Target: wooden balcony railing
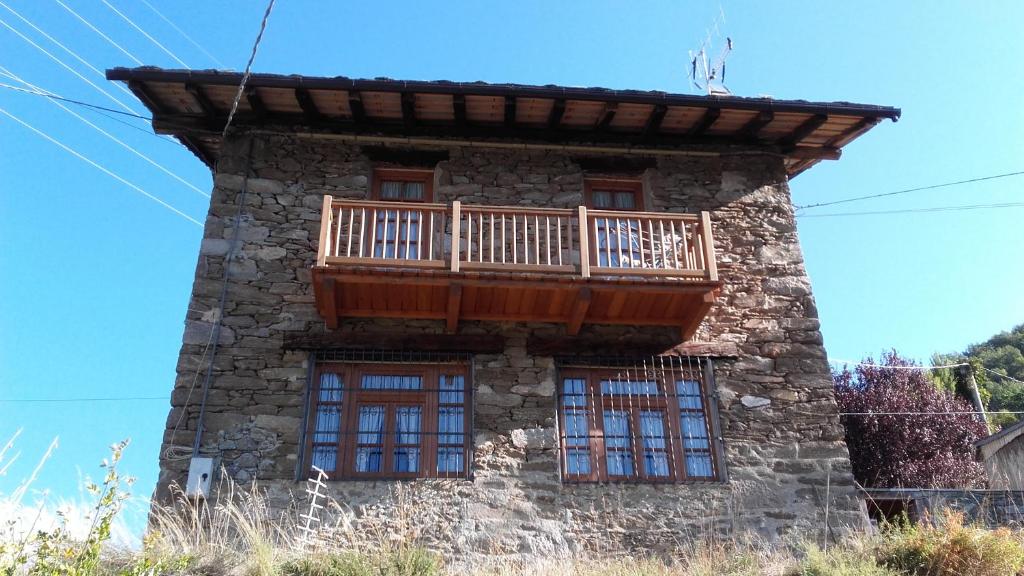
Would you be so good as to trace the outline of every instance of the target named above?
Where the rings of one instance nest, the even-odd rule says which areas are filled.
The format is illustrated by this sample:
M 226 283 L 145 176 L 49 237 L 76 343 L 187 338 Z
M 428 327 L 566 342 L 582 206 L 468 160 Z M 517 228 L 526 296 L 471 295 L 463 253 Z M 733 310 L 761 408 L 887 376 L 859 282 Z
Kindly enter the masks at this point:
M 473 206 L 454 201 L 452 205 L 341 200 L 324 197 L 317 266 L 357 265 L 437 269 L 544 273 L 577 275 L 583 278 L 636 276 L 691 279 L 718 282 L 709 214 L 703 211 L 700 215 L 577 209 L 548 209 L 501 206 Z

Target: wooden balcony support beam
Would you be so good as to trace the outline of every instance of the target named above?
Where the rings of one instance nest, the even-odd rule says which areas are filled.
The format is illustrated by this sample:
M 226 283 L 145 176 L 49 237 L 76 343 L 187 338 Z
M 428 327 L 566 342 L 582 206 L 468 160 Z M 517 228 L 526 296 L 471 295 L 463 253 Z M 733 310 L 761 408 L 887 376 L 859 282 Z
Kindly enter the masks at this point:
M 461 284 L 454 283 L 449 286 L 446 313 L 446 332 L 450 334 L 455 333 L 457 329 L 461 307 L 462 295 L 463 290 Z
M 605 103 L 604 109 L 594 127 L 595 131 L 602 132 L 606 131 L 616 115 L 617 109 L 617 103 Z
M 820 127 L 828 120 L 828 116 L 824 114 L 818 114 L 812 116 L 799 125 L 788 135 L 778 142 L 785 152 L 797 146 L 803 140 L 809 136 Z
M 702 295 L 695 308 L 692 308 L 687 316 L 688 320 L 681 326 L 681 338 L 684 342 L 690 340 L 694 335 L 715 301 L 715 292 L 709 291 Z
M 190 94 L 197 105 L 202 111 L 204 115 L 211 119 L 216 117 L 218 113 L 216 106 L 212 102 L 201 87 L 194 84 L 186 83 L 184 87 L 186 91 Z
M 576 297 L 573 303 L 571 312 L 567 322 L 567 333 L 573 336 L 578 335 L 590 306 L 592 299 L 592 292 L 589 287 L 583 286 L 577 292 Z
M 339 324 L 339 320 L 337 306 L 337 282 L 335 278 L 328 276 L 323 279 L 321 283 L 321 292 L 323 300 L 323 313 L 327 328 L 333 330 L 338 328 Z

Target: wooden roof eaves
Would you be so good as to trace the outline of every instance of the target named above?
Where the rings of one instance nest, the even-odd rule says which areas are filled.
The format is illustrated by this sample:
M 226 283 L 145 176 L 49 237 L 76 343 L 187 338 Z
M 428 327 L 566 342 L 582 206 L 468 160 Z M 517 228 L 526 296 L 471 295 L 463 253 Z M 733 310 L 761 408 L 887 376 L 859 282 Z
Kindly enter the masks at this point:
M 507 96 L 643 104 L 816 114 L 869 116 L 897 120 L 902 112 L 898 108 L 842 102 L 816 102 L 730 96 L 704 96 L 648 91 L 508 84 L 493 84 L 477 82 L 374 80 L 353 79 L 344 77 L 309 77 L 297 75 L 252 74 L 246 86 L 269 88 L 403 92 L 435 94 L 455 94 L 503 97 Z M 148 67 L 135 68 L 116 68 L 107 70 L 106 78 L 113 81 L 168 82 L 236 86 L 240 83 L 242 74 L 233 72 L 170 70 Z

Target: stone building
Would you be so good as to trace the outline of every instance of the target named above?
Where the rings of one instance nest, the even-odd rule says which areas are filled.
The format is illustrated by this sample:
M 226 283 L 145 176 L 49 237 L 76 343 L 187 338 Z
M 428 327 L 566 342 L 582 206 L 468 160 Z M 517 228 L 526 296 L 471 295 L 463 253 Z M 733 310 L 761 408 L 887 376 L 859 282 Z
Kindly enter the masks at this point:
M 331 495 L 358 514 L 389 514 L 397 487 L 417 493 L 415 508 L 446 528 L 432 542 L 441 549 L 526 554 L 581 549 L 659 549 L 706 531 L 752 532 L 773 540 L 804 532 L 835 534 L 866 525 L 865 512 L 851 475 L 816 312 L 798 241 L 787 180 L 823 159 L 837 159 L 843 146 L 900 110 L 878 106 L 581 88 L 252 75 L 226 138 L 220 136 L 242 77 L 238 74 L 137 68 L 108 70 L 108 79 L 124 81 L 153 113 L 155 130 L 175 136 L 213 170 L 214 180 L 161 455 L 158 497 L 186 479 L 193 456 L 215 458 L 217 468 L 239 483 L 257 481 L 284 507 L 315 466 L 328 472 Z

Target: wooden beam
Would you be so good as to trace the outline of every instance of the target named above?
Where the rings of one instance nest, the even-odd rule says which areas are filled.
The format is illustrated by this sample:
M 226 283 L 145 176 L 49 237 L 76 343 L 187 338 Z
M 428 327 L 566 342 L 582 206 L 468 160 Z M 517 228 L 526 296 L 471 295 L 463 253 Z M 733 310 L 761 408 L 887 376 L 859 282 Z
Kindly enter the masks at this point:
M 265 104 L 260 96 L 256 87 L 250 86 L 245 89 L 245 95 L 250 107 L 257 118 L 262 118 L 266 116 L 267 110 Z
M 457 329 L 461 304 L 463 288 L 461 284 L 454 283 L 449 286 L 446 314 L 446 331 L 449 333 L 455 333 Z
M 617 103 L 606 103 L 602 112 L 597 122 L 594 127 L 595 131 L 601 132 L 606 131 L 617 113 Z
M 810 117 L 798 126 L 788 135 L 779 141 L 779 145 L 785 149 L 797 146 L 801 141 L 810 135 L 828 120 L 828 116 L 823 114 L 818 114 Z
M 679 343 L 676 331 L 660 330 L 652 330 L 644 334 L 624 336 L 615 340 L 616 349 L 629 356 L 659 355 L 664 354 L 681 356 L 736 357 L 740 354 L 738 347 L 734 342 L 691 342 Z M 558 336 L 554 337 L 532 336 L 527 339 L 526 349 L 528 354 L 542 356 L 571 356 L 586 355 L 580 351 L 598 350 L 608 346 L 607 338 L 594 335 L 582 335 L 580 336 Z
M 291 350 L 301 349 L 312 350 L 346 349 L 353 350 L 392 350 L 396 351 L 413 350 L 428 352 L 440 351 L 449 352 L 465 352 L 485 354 L 502 353 L 505 348 L 505 338 L 499 335 L 483 334 L 456 335 L 452 334 L 420 334 L 404 332 L 350 332 L 340 330 L 322 334 L 308 333 L 286 335 L 282 347 Z
M 323 311 L 327 328 L 333 330 L 337 329 L 339 325 L 339 320 L 337 307 L 336 280 L 334 277 L 325 277 L 322 281 L 321 292 L 323 296 Z
M 464 128 L 466 124 L 466 108 L 465 95 L 461 94 L 455 94 L 453 97 L 453 112 L 455 121 L 455 125 L 459 128 Z
M 295 97 L 307 120 L 314 121 L 319 120 L 324 116 L 317 107 L 310 93 L 305 88 L 295 88 L 294 93 Z
M 579 289 L 567 322 L 567 333 L 573 336 L 578 335 L 592 300 L 592 290 L 588 287 L 584 286 Z
M 201 86 L 193 84 L 187 83 L 184 86 L 185 90 L 190 94 L 195 102 L 206 116 L 210 118 L 216 117 L 218 113 L 216 106 L 210 100 L 204 91 Z
M 668 110 L 668 107 L 664 105 L 655 105 L 647 119 L 644 126 L 642 136 L 645 139 L 649 139 L 656 135 L 659 132 L 661 124 Z
M 841 156 L 841 150 L 837 148 L 812 146 L 795 146 L 786 155 L 791 158 L 799 159 L 830 160 L 838 160 Z
M 883 120 L 879 117 L 866 117 L 829 140 L 825 145 L 833 148 L 840 148 L 847 143 L 855 138 L 861 133 L 869 129 Z
M 721 114 L 721 110 L 718 108 L 708 108 L 694 126 L 689 129 L 688 134 L 691 136 L 699 136 L 705 133 L 717 120 Z
M 407 128 L 411 128 L 416 125 L 415 94 L 410 92 L 403 92 L 401 95 L 401 106 L 403 123 Z
M 514 95 L 505 96 L 504 103 L 504 125 L 507 127 L 514 127 L 516 120 L 516 110 L 517 100 Z
M 349 91 L 348 94 L 349 105 L 353 122 L 360 124 L 366 121 L 365 109 L 361 97 L 361 93 L 357 91 Z
M 162 113 L 164 109 L 162 104 L 148 89 L 144 83 L 132 80 L 128 82 L 128 86 L 135 96 L 146 105 L 154 115 Z
M 773 121 L 775 116 L 773 111 L 760 111 L 740 129 L 740 134 L 746 138 L 755 139 L 757 138 L 761 130 Z
M 558 127 L 564 114 L 566 103 L 565 99 L 560 98 L 553 101 L 553 106 L 549 115 L 547 124 L 549 128 L 553 129 Z
M 706 292 L 691 311 L 686 322 L 681 326 L 681 339 L 684 341 L 690 340 L 696 332 L 705 317 L 714 303 L 715 299 L 715 292 Z

